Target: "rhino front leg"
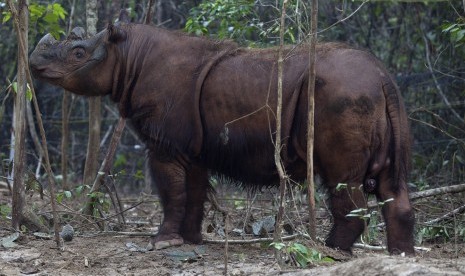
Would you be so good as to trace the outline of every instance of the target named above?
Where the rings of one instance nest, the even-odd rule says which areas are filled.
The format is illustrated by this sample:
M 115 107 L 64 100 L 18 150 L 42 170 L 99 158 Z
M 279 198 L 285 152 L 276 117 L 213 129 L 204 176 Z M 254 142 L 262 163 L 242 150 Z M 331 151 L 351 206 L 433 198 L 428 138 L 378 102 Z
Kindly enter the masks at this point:
M 182 236 L 186 242 L 198 244 L 202 242 L 201 228 L 204 212 L 204 202 L 206 201 L 208 186 L 209 188 L 208 175 L 207 170 L 194 165 L 189 168 L 187 173 L 186 180 L 187 197 L 186 202 L 186 211 L 181 230 Z
M 186 186 L 186 171 L 183 165 L 178 162 L 170 160 L 168 161 L 163 160 L 161 161 L 156 158 L 156 154 L 152 153 L 149 153 L 149 159 L 153 180 L 158 190 L 163 209 L 163 221 L 156 236 L 152 238 L 148 249 L 160 249 L 172 246 L 184 244 L 183 238 L 181 234 L 181 229 L 186 211 L 186 199 L 187 195 Z

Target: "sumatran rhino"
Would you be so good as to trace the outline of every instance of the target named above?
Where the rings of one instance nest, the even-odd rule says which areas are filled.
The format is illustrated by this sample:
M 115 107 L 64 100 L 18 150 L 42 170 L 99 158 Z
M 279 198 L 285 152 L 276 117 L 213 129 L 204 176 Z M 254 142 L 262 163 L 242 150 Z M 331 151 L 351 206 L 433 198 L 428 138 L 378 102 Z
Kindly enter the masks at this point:
M 158 233 L 150 242 L 156 248 L 202 242 L 201 228 L 210 172 L 227 176 L 254 188 L 273 185 L 280 182 L 274 161 L 275 114 L 277 102 L 277 49 L 247 49 L 230 42 L 215 41 L 145 25 L 122 24 L 109 26 L 96 35 L 85 40 L 77 29 L 65 41 L 57 41 L 49 34 L 42 38 L 30 58 L 30 66 L 35 77 L 62 87 L 77 94 L 88 96 L 109 96 L 118 106 L 121 116 L 129 119 L 146 144 L 152 176 L 159 193 L 163 207 L 164 218 Z M 365 228 L 362 219 L 345 216 L 352 210 L 366 206 L 362 185 L 381 201 L 394 199 L 382 207 L 387 227 L 387 246 L 391 253 L 403 252 L 413 255 L 413 234 L 414 216 L 408 195 L 406 180 L 409 168 L 410 150 L 409 126 L 401 96 L 393 80 L 378 60 L 367 52 L 350 48 L 342 44 L 322 43 L 317 46 L 316 69 L 314 162 L 316 174 L 320 175 L 329 192 L 334 224 L 325 242 L 329 246 L 348 251 Z M 284 53 L 282 139 L 285 145 L 281 152 L 283 164 L 290 178 L 301 182 L 306 178 L 308 54 L 308 46 L 286 47 Z M 336 190 L 338 183 L 348 183 L 348 189 Z

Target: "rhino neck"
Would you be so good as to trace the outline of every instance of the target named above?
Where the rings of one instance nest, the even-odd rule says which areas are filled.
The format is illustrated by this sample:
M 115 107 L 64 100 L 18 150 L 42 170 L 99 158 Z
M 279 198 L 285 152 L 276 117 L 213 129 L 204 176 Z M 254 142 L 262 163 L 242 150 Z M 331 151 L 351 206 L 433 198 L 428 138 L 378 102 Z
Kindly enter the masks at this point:
M 141 46 L 135 44 L 131 38 L 128 38 L 128 40 L 114 48 L 116 62 L 113 71 L 113 86 L 111 95 L 111 99 L 118 104 L 119 110 L 122 117 L 126 118 L 130 117 L 133 112 L 133 108 L 131 100 L 136 85 L 142 81 L 146 77 L 141 75 L 143 64 L 143 62 L 150 51 L 146 49 L 145 51 L 141 50 Z

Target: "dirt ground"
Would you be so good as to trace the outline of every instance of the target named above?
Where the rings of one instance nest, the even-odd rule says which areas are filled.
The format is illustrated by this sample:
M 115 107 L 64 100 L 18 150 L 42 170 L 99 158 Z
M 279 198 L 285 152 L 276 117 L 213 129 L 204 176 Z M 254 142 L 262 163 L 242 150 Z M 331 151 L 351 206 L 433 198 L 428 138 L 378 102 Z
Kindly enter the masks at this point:
M 208 244 L 198 246 L 186 245 L 176 248 L 147 252 L 132 251 L 130 244 L 145 245 L 147 238 L 131 238 L 123 236 L 105 236 L 97 235 L 92 237 L 88 236 L 78 236 L 72 242 L 66 243 L 63 251 L 55 249 L 53 240 L 41 240 L 30 237 L 26 237 L 20 241 L 18 247 L 10 249 L 1 249 L 0 254 L 0 275 L 221 275 L 224 271 L 224 246 L 220 245 Z M 434 258 L 420 255 L 414 258 L 390 257 L 385 254 L 356 251 L 353 257 L 342 262 L 335 262 L 330 265 L 317 265 L 310 269 L 303 270 L 288 268 L 281 269 L 276 262 L 272 251 L 268 249 L 263 249 L 253 245 L 230 245 L 229 250 L 228 271 L 230 275 L 347 275 L 465 275 L 465 258 L 454 259 L 444 258 Z
M 146 246 L 149 240 L 148 233 L 156 231 L 161 217 L 159 203 L 153 197 L 126 213 L 127 226 L 122 227 L 107 223 L 107 227 L 119 232 L 106 232 L 98 231 L 78 215 L 71 212 L 64 216 L 75 229 L 74 238 L 69 242 L 65 242 L 62 250 L 57 249 L 55 241 L 48 237 L 38 237 L 29 232 L 24 232 L 15 242 L 17 246 L 9 248 L 0 245 L 0 276 L 7 275 L 222 275 L 225 270 L 225 261 L 226 251 L 224 242 L 217 244 L 208 241 L 222 239 L 221 219 L 218 212 L 209 211 L 203 225 L 203 232 L 206 242 L 202 245 L 186 245 L 154 251 L 146 251 Z M 304 269 L 296 267 L 288 255 L 284 255 L 285 263 L 281 266 L 277 263 L 274 250 L 264 243 L 229 244 L 227 252 L 227 275 L 465 275 L 465 245 L 463 241 L 452 240 L 437 240 L 431 243 L 420 245 L 429 251 L 419 251 L 415 257 L 390 256 L 384 251 L 372 251 L 355 248 L 351 257 L 317 244 L 316 247 L 322 257 L 329 256 L 333 262 L 316 261 Z M 272 211 L 268 203 L 264 198 L 255 198 L 254 202 L 230 199 L 222 202 L 231 211 L 231 218 L 229 240 L 241 240 L 240 230 L 249 227 L 244 221 L 246 215 L 258 222 Z M 319 213 L 318 222 L 318 236 L 323 239 L 330 227 L 330 220 L 324 210 Z M 10 221 L 6 218 L 0 218 L 0 239 L 11 237 Z M 136 205 L 138 199 L 124 200 L 124 207 Z M 382 232 L 374 239 L 373 243 L 383 243 L 384 238 Z M 296 238 L 293 242 L 299 242 L 311 247 L 305 238 Z M 248 233 L 244 239 L 257 238 Z M 47 204 L 38 209 L 43 210 L 47 210 Z M 36 199 L 39 205 L 46 200 Z M 71 206 L 76 203 L 63 202 Z M 4 204 L 8 200 L 4 199 L 0 204 Z

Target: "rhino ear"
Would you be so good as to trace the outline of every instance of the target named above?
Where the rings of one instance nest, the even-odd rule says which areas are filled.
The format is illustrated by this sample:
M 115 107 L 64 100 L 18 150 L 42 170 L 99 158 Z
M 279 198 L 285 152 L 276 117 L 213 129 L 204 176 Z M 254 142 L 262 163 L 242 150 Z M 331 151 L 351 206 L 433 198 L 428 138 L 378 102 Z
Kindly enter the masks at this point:
M 108 34 L 108 40 L 115 43 L 121 41 L 125 40 L 127 36 L 126 31 L 121 28 L 120 26 L 116 26 L 112 24 L 109 24 L 107 28 Z
M 68 37 L 69 40 L 83 40 L 85 38 L 86 34 L 85 30 L 81 27 L 75 27 L 71 32 Z
M 120 23 L 130 23 L 130 17 L 128 11 L 126 9 L 122 9 L 120 12 L 117 22 Z

